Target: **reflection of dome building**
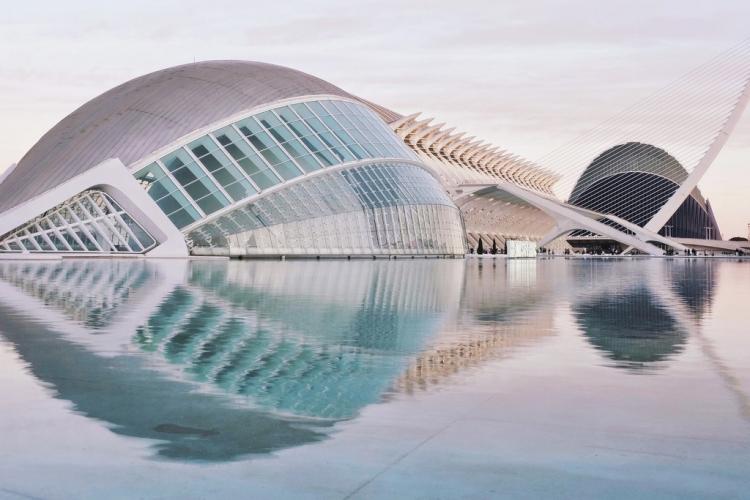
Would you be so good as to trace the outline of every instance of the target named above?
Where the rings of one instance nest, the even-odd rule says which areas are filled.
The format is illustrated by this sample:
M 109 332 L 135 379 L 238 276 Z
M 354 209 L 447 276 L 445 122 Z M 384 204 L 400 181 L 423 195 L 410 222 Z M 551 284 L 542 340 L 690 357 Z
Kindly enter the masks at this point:
M 244 263 L 220 261 L 173 261 L 156 266 L 149 261 L 129 259 L 120 261 L 0 262 L 0 314 L 4 318 L 2 335 L 24 359 L 33 375 L 56 391 L 56 397 L 70 401 L 78 413 L 106 422 L 115 433 L 154 440 L 159 456 L 183 459 L 226 460 L 250 453 L 262 453 L 323 439 L 333 422 L 353 417 L 364 407 L 379 400 L 439 326 L 444 313 L 458 304 L 464 262 L 449 260 L 426 260 L 403 262 L 360 261 L 346 266 L 329 262 L 268 262 L 250 269 Z M 109 296 L 97 297 L 97 289 L 112 290 Z
M 611 214 L 643 227 L 650 221 L 687 178 L 688 173 L 676 159 L 660 148 L 647 144 L 631 142 L 613 147 L 601 154 L 591 162 L 577 181 L 569 200 L 571 204 L 605 214 Z M 720 233 L 709 202 L 704 198 L 696 187 L 658 233 L 664 236 L 678 238 L 721 239 Z M 580 231 L 573 233 L 573 240 L 585 240 L 590 233 Z
M 645 364 L 663 361 L 682 351 L 687 338 L 687 333 L 679 327 L 668 311 L 656 302 L 647 290 L 639 289 L 620 295 L 608 295 L 577 305 L 574 310 L 579 325 L 589 342 L 619 366 L 639 368 Z
M 700 327 L 703 316 L 709 312 L 715 291 L 716 281 L 713 261 L 680 260 L 653 261 L 649 263 L 634 261 L 615 265 L 605 262 L 592 266 L 580 278 L 582 287 L 572 306 L 576 322 L 586 340 L 619 366 L 640 368 L 669 359 L 683 350 L 689 338 L 693 340 Z

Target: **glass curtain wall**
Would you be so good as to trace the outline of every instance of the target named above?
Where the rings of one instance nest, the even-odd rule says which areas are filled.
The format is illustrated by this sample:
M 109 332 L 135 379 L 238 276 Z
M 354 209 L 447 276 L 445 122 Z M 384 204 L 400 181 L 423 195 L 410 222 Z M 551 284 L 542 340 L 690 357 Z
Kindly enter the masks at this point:
M 25 225 L 18 227 L 0 240 L 0 252 L 53 252 L 82 253 L 86 252 L 101 253 L 143 253 L 156 245 L 154 238 L 146 231 L 106 193 L 96 190 L 87 190 L 41 215 Z
M 319 100 L 282 106 L 245 118 L 225 127 L 215 130 L 196 140 L 177 149 L 138 171 L 135 175 L 153 199 L 178 228 L 183 228 L 221 209 L 283 182 L 320 169 L 352 161 L 374 158 L 399 158 L 415 160 L 416 156 L 388 127 L 381 119 L 365 106 L 342 100 Z
M 410 164 L 382 162 L 316 176 L 265 196 L 256 201 L 237 208 L 212 221 L 202 225 L 188 233 L 188 241 L 193 254 L 250 255 L 286 254 L 301 255 L 412 254 L 463 254 L 465 250 L 460 214 L 437 181 L 424 169 Z

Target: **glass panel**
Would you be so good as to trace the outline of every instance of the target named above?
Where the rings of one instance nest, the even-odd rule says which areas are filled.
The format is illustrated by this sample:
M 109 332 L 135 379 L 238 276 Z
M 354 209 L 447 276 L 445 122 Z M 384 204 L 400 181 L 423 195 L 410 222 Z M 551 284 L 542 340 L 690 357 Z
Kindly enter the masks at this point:
M 209 153 L 199 158 L 199 162 L 204 166 L 205 166 L 208 171 L 212 173 L 221 168 L 225 164 L 229 163 L 224 156 L 220 151 L 215 151 L 217 152 Z M 216 158 L 220 157 L 221 159 Z
M 304 170 L 308 172 L 316 170 L 322 168 L 319 162 L 315 158 L 315 157 L 309 154 L 296 159 L 297 161 Z
M 147 191 L 152 199 L 157 200 L 177 189 L 173 182 L 165 177 L 164 179 L 160 180 L 151 184 L 147 187 Z
M 71 210 L 67 207 L 65 207 L 60 210 L 60 212 L 65 220 L 68 224 L 72 224 L 76 222 Z
M 285 162 L 289 162 L 290 158 L 278 147 L 274 146 L 275 147 L 265 150 L 261 153 L 268 163 L 274 166 L 278 165 Z M 280 172 L 279 172 L 284 179 L 290 179 L 287 176 Z M 280 170 L 276 169 L 277 173 Z
M 309 155 L 308 151 L 304 148 L 300 142 L 295 139 L 293 139 L 282 145 L 282 146 L 292 157 L 297 158 L 304 156 Z
M 83 243 L 86 251 L 98 251 L 96 244 L 91 240 L 81 228 L 80 225 L 72 229 L 78 237 Z M 105 248 L 106 251 L 106 245 Z
M 196 157 L 200 158 L 204 156 L 217 149 L 218 147 L 209 136 L 204 136 L 190 143 L 188 147 L 193 153 Z
M 209 194 L 210 190 L 207 184 L 200 181 L 196 181 L 189 184 L 184 187 L 189 196 L 194 200 L 201 198 Z M 211 185 L 209 186 L 212 188 L 215 186 Z
M 149 248 L 156 243 L 150 235 L 126 213 L 122 213 L 121 217 L 123 221 L 133 233 L 136 237 L 143 248 Z
M 225 189 L 230 196 L 236 201 L 244 199 L 251 196 L 257 192 L 252 186 L 249 182 L 243 179 L 242 181 L 233 183 L 226 186 Z
M 70 246 L 74 251 L 80 252 L 85 250 L 73 236 L 73 232 L 67 229 L 63 229 L 61 232 L 65 240 Z
M 306 120 L 314 116 L 313 112 L 303 103 L 298 104 L 294 104 L 290 106 L 302 119 Z
M 199 168 L 194 164 L 194 163 L 190 163 L 176 170 L 172 174 L 179 184 L 180 183 L 183 187 L 193 182 L 199 178 L 203 178 L 206 174 Z
M 288 125 L 291 123 L 299 121 L 301 119 L 288 107 L 281 107 L 283 108 L 278 108 L 273 111 L 279 116 L 282 121 Z
M 260 189 L 266 189 L 275 185 L 279 183 L 280 179 L 269 169 L 265 170 L 252 175 L 251 174 L 251 178 Z
M 297 177 L 303 174 L 296 165 L 292 161 L 288 161 L 275 167 L 276 171 L 286 180 L 288 180 Z
M 199 219 L 197 212 L 184 209 L 182 209 L 168 215 L 168 216 L 173 223 L 180 229 L 194 222 Z
M 166 156 L 161 159 L 162 162 L 169 171 L 174 173 L 177 170 L 184 166 L 192 163 L 193 161 L 187 152 L 182 149 L 180 149 Z
M 69 251 L 68 248 L 54 232 L 49 232 L 48 235 L 49 239 L 50 239 L 57 250 L 62 252 L 63 251 Z
M 204 213 L 209 214 L 214 212 L 222 208 L 228 204 L 228 200 L 219 192 L 216 192 L 195 201 L 198 205 L 203 211 Z
M 312 102 L 308 102 L 306 103 L 309 107 L 316 115 L 321 116 L 325 116 L 329 115 L 328 111 L 324 109 L 320 102 L 314 101 Z
M 26 238 L 19 240 L 26 250 L 30 251 L 34 251 L 36 250 L 36 246 L 29 240 Z
M 151 183 L 157 181 L 165 176 L 165 174 L 161 167 L 156 163 L 152 163 L 135 174 L 135 178 L 139 181 L 147 183 Z
M 241 173 L 221 150 L 218 149 L 210 153 L 206 152 L 199 160 L 211 173 L 211 176 L 227 191 L 234 201 L 238 201 L 256 193 L 256 191 Z M 207 149 L 202 145 L 195 149 L 202 148 Z
M 34 239 L 39 246 L 44 251 L 49 251 L 53 250 L 49 243 L 47 243 L 46 239 L 40 235 L 35 235 Z

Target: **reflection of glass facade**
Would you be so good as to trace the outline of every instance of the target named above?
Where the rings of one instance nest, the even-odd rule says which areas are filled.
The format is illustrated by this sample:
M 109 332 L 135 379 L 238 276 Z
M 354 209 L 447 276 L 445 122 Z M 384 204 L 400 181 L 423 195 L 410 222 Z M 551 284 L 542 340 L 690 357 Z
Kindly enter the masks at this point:
M 141 253 L 155 246 L 156 242 L 147 232 L 108 195 L 99 190 L 88 190 L 53 208 L 26 224 L 13 230 L 0 240 L 0 252 L 18 252 L 113 253 Z
M 48 307 L 60 312 L 68 319 L 91 329 L 100 330 L 108 327 L 121 306 L 128 301 L 132 300 L 149 284 L 153 283 L 154 272 L 145 259 L 119 259 L 115 260 L 103 259 L 66 259 L 64 260 L 45 261 L 32 266 L 0 261 L 0 279 L 37 298 Z
M 265 196 L 254 202 L 237 208 L 187 233 L 193 253 L 245 255 L 290 253 L 295 254 L 394 254 L 431 253 L 464 254 L 464 242 L 459 212 L 431 175 L 423 169 L 414 165 L 395 162 L 384 162 L 316 176 Z
M 371 158 L 401 158 L 413 160 L 415 156 L 372 111 L 361 105 L 341 100 L 319 100 L 278 107 L 243 119 L 212 132 L 178 149 L 140 170 L 135 175 L 159 206 L 178 228 L 183 228 L 221 209 L 278 184 L 325 167 Z
M 111 260 L 0 263 L 0 285 L 8 285 L 0 296 L 0 312 L 15 311 L 3 317 L 2 341 L 8 343 L 53 397 L 70 403 L 69 408 L 120 435 L 147 439 L 155 456 L 168 459 L 229 460 L 251 453 L 265 453 L 323 439 L 334 422 L 356 417 L 362 409 L 381 400 L 412 359 L 437 332 L 447 311 L 457 305 L 464 266 L 460 262 L 441 260 L 406 262 L 362 261 L 344 265 L 339 262 L 267 262 L 256 265 L 222 260 L 183 261 Z M 32 321 L 26 312 L 42 307 L 54 321 Z M 113 293 L 96 297 L 103 287 Z

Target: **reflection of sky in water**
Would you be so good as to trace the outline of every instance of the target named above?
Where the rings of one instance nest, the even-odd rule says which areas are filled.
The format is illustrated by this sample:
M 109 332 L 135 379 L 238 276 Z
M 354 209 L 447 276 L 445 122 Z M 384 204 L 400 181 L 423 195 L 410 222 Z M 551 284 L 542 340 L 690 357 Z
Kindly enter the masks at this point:
M 717 277 L 712 263 L 684 261 L 606 261 L 596 262 L 475 260 L 284 262 L 97 260 L 53 262 L 0 262 L 0 338 L 6 339 L 34 377 L 47 386 L 59 400 L 69 401 L 76 413 L 102 422 L 116 434 L 152 440 L 158 457 L 183 460 L 225 461 L 321 441 L 340 421 L 356 419 L 366 407 L 402 395 L 444 387 L 482 367 L 550 341 L 560 333 L 559 311 L 570 311 L 578 336 L 596 351 L 602 364 L 657 377 L 697 339 L 738 399 L 746 401 L 742 388 L 700 332 L 703 316 L 710 311 Z

